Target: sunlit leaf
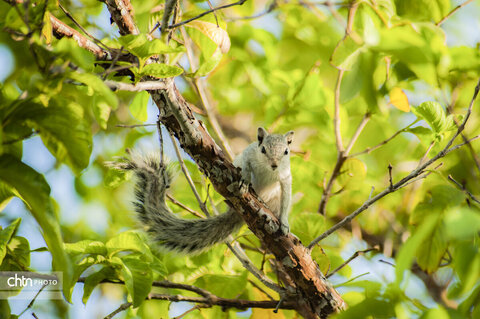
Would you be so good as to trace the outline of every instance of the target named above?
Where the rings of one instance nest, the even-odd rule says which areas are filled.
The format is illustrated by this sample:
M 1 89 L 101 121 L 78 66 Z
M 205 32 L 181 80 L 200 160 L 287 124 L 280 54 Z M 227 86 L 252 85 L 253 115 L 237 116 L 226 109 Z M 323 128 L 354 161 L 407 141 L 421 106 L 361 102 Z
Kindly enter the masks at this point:
M 7 244 L 8 244 L 19 225 L 22 219 L 18 218 L 14 221 L 8 226 L 3 229 L 0 230 L 0 264 L 1 264 L 7 252 Z
M 446 129 L 451 127 L 450 122 L 452 120 L 448 121 L 447 120 L 444 110 L 440 104 L 436 102 L 423 102 L 420 106 L 412 108 L 412 112 L 419 117 L 425 120 L 429 126 L 433 129 L 433 131 L 437 133 L 443 133 Z
M 186 26 L 198 29 L 200 31 L 213 41 L 217 45 L 223 55 L 229 51 L 231 43 L 230 44 L 230 39 L 227 32 L 223 29 L 215 24 L 210 22 L 198 20 L 190 21 Z
M 401 111 L 408 112 L 410 111 L 410 107 L 408 99 L 406 95 L 401 88 L 397 87 L 396 87 L 391 90 L 389 95 L 390 97 L 390 103 Z
M 165 78 L 178 76 L 184 72 L 182 68 L 161 63 L 151 63 L 153 64 L 149 64 L 142 68 L 141 73 L 140 71 L 141 76 L 147 76 L 145 75 L 152 76 L 158 78 Z
M 124 278 L 126 288 L 133 300 L 133 307 L 135 308 L 142 304 L 146 298 L 152 287 L 153 277 L 152 270 L 149 263 L 140 260 L 136 258 L 122 258 L 123 265 L 122 270 L 122 274 Z
M 144 91 L 143 91 L 136 94 L 132 102 L 129 107 L 130 111 L 135 118 L 142 122 L 146 121 L 148 117 L 147 108 L 148 102 L 150 97 L 148 93 Z

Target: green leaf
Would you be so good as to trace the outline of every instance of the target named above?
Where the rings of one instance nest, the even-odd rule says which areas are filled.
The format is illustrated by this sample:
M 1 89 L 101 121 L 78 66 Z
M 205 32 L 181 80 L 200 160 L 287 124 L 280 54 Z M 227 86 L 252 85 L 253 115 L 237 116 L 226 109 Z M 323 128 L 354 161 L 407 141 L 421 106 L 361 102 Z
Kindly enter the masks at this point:
M 443 17 L 447 15 L 450 10 L 450 0 L 395 0 L 395 3 L 398 15 L 407 18 L 411 19 L 415 21 L 428 21 L 437 22 Z
M 241 294 L 245 290 L 247 282 L 246 277 L 247 271 L 240 276 L 227 275 L 211 274 L 206 274 L 202 276 L 195 281 L 194 285 L 207 289 L 214 294 L 223 296 L 226 298 L 233 298 Z
M 401 247 L 397 256 L 396 261 L 396 266 L 395 270 L 396 276 L 396 280 L 395 282 L 398 286 L 402 282 L 405 271 L 410 268 L 415 256 L 417 250 L 431 233 L 433 229 L 438 223 L 439 216 L 433 214 L 426 217 L 423 223 L 418 227 L 416 231 Z
M 11 239 L 13 235 L 17 229 L 21 221 L 21 218 L 17 218 L 17 219 L 13 221 L 10 225 L 0 231 L 0 264 L 1 264 L 7 252 L 7 245 Z
M 106 245 L 99 241 L 83 240 L 75 243 L 65 243 L 64 245 L 66 252 L 73 255 L 84 254 L 97 254 L 107 256 L 107 250 Z
M 206 75 L 216 68 L 217 66 L 220 62 L 223 56 L 220 50 L 216 50 L 213 55 L 202 63 L 194 74 L 193 77 L 201 77 Z
M 464 242 L 456 246 L 454 251 L 452 255 L 453 266 L 455 273 L 458 277 L 460 286 L 455 296 L 452 297 L 460 297 L 464 294 L 468 292 L 477 285 L 480 277 L 480 249 L 474 245 L 468 242 Z
M 99 124 L 102 129 L 106 130 L 107 128 L 107 123 L 110 116 L 111 111 L 111 107 L 102 99 L 98 99 L 100 100 L 94 102 L 92 106 L 93 108 L 93 112 L 96 120 Z
M 472 292 L 464 301 L 459 304 L 458 308 L 464 315 L 468 315 L 473 307 L 476 306 L 477 308 L 480 307 L 480 286 L 479 284 Z
M 448 313 L 443 307 L 438 307 L 440 308 L 434 308 L 427 311 L 424 315 L 419 318 L 423 319 L 450 319 L 450 317 Z
M 351 70 L 353 66 L 357 63 L 360 54 L 366 50 L 366 48 L 363 44 L 359 44 L 355 41 L 349 36 L 344 39 L 341 42 L 335 49 L 331 57 L 330 62 L 335 66 L 340 69 L 345 70 Z
M 143 67 L 140 72 L 141 76 L 152 76 L 158 78 L 165 78 L 174 77 L 180 75 L 184 72 L 182 68 L 162 63 L 152 63 Z
M 119 38 L 118 37 L 118 41 L 130 52 L 144 61 L 150 57 L 154 55 L 158 55 L 162 54 L 173 53 L 185 52 L 185 48 L 181 46 L 176 47 L 172 45 L 168 45 L 161 40 L 157 39 L 148 40 L 146 34 L 141 34 L 139 35 L 126 35 Z
M 40 215 L 46 212 L 49 200 L 50 188 L 44 177 L 29 166 L 23 163 L 11 155 L 5 154 L 0 156 L 0 178 L 3 182 L 16 190 L 29 209 Z
M 11 313 L 11 311 L 9 303 L 7 299 L 0 299 L 0 318 L 5 319 L 13 319 L 17 317 Z
M 50 196 L 50 188 L 44 177 L 29 166 L 23 163 L 11 155 L 5 154 L 0 156 L 0 179 L 7 184 L 16 189 L 21 198 L 25 203 L 42 229 L 43 236 L 53 257 L 52 261 L 54 270 L 63 272 L 63 287 L 65 298 L 70 301 L 70 287 L 74 284 L 72 281 L 72 271 L 70 266 L 70 262 L 63 248 L 63 243 L 60 230 L 60 227 L 52 208 Z
M 417 250 L 416 253 L 417 262 L 421 269 L 422 269 L 428 273 L 432 273 L 437 270 L 444 255 L 448 246 L 447 240 L 445 232 L 445 228 L 449 229 L 448 228 L 452 226 L 444 227 L 443 223 L 440 218 L 437 223 L 432 230 L 432 231 L 423 242 Z
M 361 182 L 365 179 L 367 172 L 367 168 L 365 164 L 360 160 L 356 158 L 348 158 L 344 163 L 342 170 L 342 174 L 338 176 L 338 181 L 342 187 L 353 187 L 355 188 L 361 186 Z
M 126 231 L 110 239 L 105 245 L 108 251 L 108 254 L 110 257 L 121 251 L 131 251 L 140 253 L 146 256 L 151 260 L 152 255 L 149 248 L 142 239 L 136 231 Z
M 422 142 L 429 143 L 432 141 L 433 131 L 428 128 L 422 126 L 418 126 L 416 127 L 410 128 L 405 131 L 413 134 Z
M 133 302 L 133 307 L 135 308 L 141 305 L 148 295 L 152 287 L 153 279 L 153 275 L 152 270 L 149 263 L 140 260 L 136 258 L 127 257 L 122 259 L 123 264 L 122 273 L 125 283 L 127 290 L 132 298 Z
M 92 71 L 95 59 L 94 54 L 80 47 L 74 39 L 66 37 L 62 37 L 53 47 L 53 51 L 65 60 L 74 62 L 74 64 L 87 71 Z
M 114 269 L 110 267 L 103 267 L 102 269 L 86 277 L 84 284 L 83 291 L 82 301 L 85 305 L 94 289 L 101 281 L 110 277 L 114 274 Z
M 84 84 L 96 94 L 104 99 L 105 101 L 111 108 L 116 109 L 118 106 L 118 100 L 116 96 L 104 82 L 97 76 L 93 74 L 88 73 L 70 72 L 69 77 L 76 81 Z
M 438 134 L 443 133 L 446 129 L 450 129 L 452 120 L 447 120 L 444 109 L 442 107 L 439 103 L 431 101 L 427 102 L 423 102 L 420 106 L 416 107 L 412 107 L 412 112 L 417 116 L 422 119 L 424 119 L 434 132 Z
M 20 268 L 22 270 L 28 269 L 30 265 L 30 246 L 28 241 L 26 238 L 18 236 L 14 236 L 11 240 L 8 245 L 8 249 L 11 251 L 11 255 L 15 262 Z
M 83 169 L 88 166 L 92 143 L 91 133 L 89 125 L 85 121 L 83 109 L 82 107 L 73 103 L 69 103 L 61 106 L 52 100 L 49 106 L 45 107 L 31 101 L 24 101 L 17 105 L 10 118 L 11 122 L 10 126 L 15 126 L 24 125 L 38 131 L 44 144 L 59 162 L 64 162 L 70 166 L 75 173 L 79 173 Z
M 381 300 L 370 298 L 368 298 L 353 306 L 348 308 L 346 311 L 342 311 L 339 315 L 334 317 L 339 319 L 344 318 L 354 318 L 358 319 L 365 318 L 372 318 L 372 316 L 375 318 L 390 318 L 394 316 L 393 309 L 391 301 L 385 300 Z
M 136 94 L 132 102 L 129 107 L 130 111 L 135 118 L 142 122 L 143 122 L 147 121 L 148 117 L 147 108 L 150 95 L 147 92 L 143 91 Z
M 445 219 L 446 228 L 447 236 L 451 239 L 458 240 L 473 239 L 476 234 L 480 231 L 480 215 L 477 211 L 467 207 L 454 207 L 446 213 Z
M 13 188 L 9 186 L 4 183 L 0 182 L 0 211 L 1 211 L 7 206 L 10 201 L 12 197 L 16 196 L 15 191 Z

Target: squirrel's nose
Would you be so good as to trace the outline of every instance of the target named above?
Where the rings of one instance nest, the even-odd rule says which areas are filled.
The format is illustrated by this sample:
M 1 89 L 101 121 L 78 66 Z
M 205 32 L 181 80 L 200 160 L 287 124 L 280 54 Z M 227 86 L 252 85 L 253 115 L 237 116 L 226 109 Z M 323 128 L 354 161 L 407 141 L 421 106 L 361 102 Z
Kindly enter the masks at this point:
M 278 166 L 277 164 L 272 164 L 271 166 L 274 171 Z

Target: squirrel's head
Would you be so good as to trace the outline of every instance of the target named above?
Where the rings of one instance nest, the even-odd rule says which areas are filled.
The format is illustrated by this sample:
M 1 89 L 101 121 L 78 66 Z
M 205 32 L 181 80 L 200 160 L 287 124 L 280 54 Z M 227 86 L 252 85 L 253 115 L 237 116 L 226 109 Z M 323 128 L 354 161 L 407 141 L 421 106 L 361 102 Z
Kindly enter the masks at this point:
M 262 154 L 261 156 L 265 163 L 275 170 L 284 164 L 288 166 L 290 153 L 290 144 L 292 143 L 294 132 L 290 131 L 284 134 L 269 134 L 263 127 L 259 127 L 257 135 L 258 139 L 258 146 L 259 150 Z

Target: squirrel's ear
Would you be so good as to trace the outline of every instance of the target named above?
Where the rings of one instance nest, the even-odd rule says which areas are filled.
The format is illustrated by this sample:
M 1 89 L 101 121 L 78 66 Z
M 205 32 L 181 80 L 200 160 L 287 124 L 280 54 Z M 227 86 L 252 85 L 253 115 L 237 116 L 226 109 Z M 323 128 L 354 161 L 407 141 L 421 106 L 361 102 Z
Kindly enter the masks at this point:
M 268 134 L 268 133 L 263 127 L 259 127 L 257 132 L 258 142 L 260 144 L 262 143 L 264 139 Z
M 284 135 L 286 138 L 288 144 L 291 144 L 293 140 L 294 131 L 290 131 L 284 134 Z

